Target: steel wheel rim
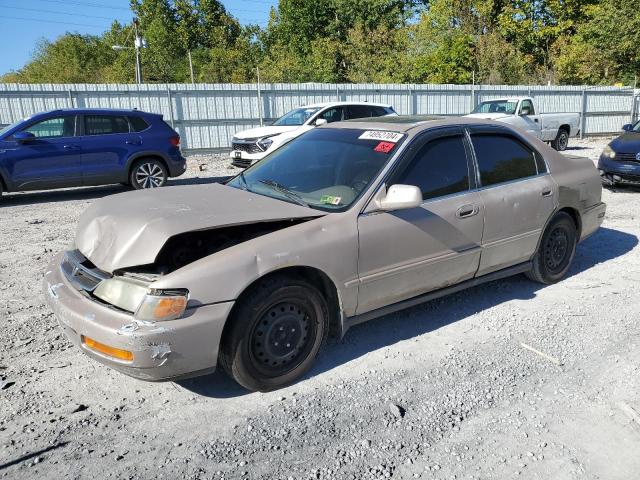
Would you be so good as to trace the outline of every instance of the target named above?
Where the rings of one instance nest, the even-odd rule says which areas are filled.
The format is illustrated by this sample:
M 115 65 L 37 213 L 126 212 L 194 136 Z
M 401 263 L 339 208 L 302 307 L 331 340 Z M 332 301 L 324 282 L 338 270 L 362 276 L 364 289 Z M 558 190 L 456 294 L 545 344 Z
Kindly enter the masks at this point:
M 544 245 L 544 252 L 545 264 L 551 273 L 557 273 L 563 269 L 566 265 L 570 249 L 570 243 L 569 236 L 566 230 L 558 227 L 551 231 Z
M 259 371 L 268 376 L 275 377 L 288 373 L 295 368 L 307 357 L 313 346 L 316 332 L 316 323 L 308 307 L 298 300 L 287 300 L 275 304 L 266 309 L 254 327 L 250 339 L 250 354 L 254 365 Z
M 559 142 L 560 150 L 565 150 L 568 144 L 568 136 L 565 131 L 560 134 Z
M 154 163 L 144 163 L 136 169 L 135 177 L 137 184 L 144 188 L 156 188 L 161 186 L 164 181 L 164 174 L 160 166 Z

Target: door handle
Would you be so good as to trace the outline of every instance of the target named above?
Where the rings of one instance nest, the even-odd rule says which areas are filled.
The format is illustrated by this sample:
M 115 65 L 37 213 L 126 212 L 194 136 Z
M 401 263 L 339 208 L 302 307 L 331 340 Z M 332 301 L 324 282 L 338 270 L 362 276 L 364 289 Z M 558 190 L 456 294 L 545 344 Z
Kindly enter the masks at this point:
M 135 140 L 126 140 L 125 143 L 129 145 L 140 145 L 141 143 L 141 141 Z
M 471 217 L 475 215 L 479 212 L 479 208 L 477 206 L 473 205 L 464 205 L 457 210 L 456 215 L 459 218 L 466 218 Z
M 79 148 L 79 146 L 77 145 L 65 145 L 62 147 L 66 150 L 74 150 Z
M 552 189 L 546 189 L 542 191 L 541 194 L 542 197 L 548 197 L 552 195 Z

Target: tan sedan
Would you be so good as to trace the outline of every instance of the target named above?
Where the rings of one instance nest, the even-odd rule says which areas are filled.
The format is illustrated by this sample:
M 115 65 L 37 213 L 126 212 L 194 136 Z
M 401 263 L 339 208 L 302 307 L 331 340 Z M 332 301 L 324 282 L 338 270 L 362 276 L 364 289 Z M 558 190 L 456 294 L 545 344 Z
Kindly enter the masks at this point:
M 417 120 L 399 118 L 394 121 L 340 122 L 311 130 L 274 152 L 224 185 L 184 186 L 119 194 L 95 202 L 80 219 L 74 248 L 57 256 L 44 276 L 44 293 L 68 337 L 89 356 L 125 373 L 145 380 L 164 380 L 207 373 L 219 364 L 247 389 L 268 391 L 291 383 L 310 368 L 329 331 L 342 336 L 349 326 L 487 281 L 522 273 L 541 283 L 555 283 L 566 275 L 579 242 L 598 230 L 605 213 L 598 173 L 589 159 L 562 156 L 543 143 L 503 124 L 462 118 Z

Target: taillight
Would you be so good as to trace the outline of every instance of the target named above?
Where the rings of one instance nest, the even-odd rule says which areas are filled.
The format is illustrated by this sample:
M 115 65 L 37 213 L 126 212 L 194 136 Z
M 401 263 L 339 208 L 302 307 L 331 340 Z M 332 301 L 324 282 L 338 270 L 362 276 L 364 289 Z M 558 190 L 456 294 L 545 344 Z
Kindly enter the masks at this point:
M 175 135 L 175 136 L 170 137 L 169 141 L 172 146 L 180 146 L 180 137 L 179 135 Z

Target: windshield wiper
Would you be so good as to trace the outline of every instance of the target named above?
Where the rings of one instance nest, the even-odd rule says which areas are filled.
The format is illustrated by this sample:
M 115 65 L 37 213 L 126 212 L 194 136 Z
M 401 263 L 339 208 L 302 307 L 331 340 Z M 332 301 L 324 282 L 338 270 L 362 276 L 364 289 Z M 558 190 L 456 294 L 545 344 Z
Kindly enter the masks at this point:
M 305 207 L 309 207 L 309 204 L 303 200 L 301 196 L 275 181 L 270 179 L 260 179 L 259 182 L 268 186 L 287 197 L 288 198 L 298 204 Z

